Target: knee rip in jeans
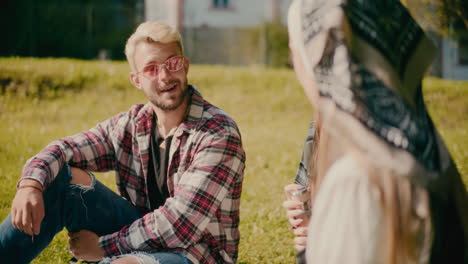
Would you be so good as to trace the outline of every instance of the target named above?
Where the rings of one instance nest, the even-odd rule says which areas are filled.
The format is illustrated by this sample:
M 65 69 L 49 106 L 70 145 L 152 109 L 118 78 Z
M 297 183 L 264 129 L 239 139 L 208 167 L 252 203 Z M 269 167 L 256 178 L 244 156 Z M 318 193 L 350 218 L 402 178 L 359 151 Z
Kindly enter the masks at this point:
M 100 264 L 115 264 L 123 263 L 125 262 L 120 262 L 117 260 L 123 260 L 124 258 L 133 257 L 140 264 L 160 264 L 159 260 L 155 259 L 152 255 L 146 254 L 142 252 L 132 252 L 134 253 L 126 254 L 110 258 L 107 258 L 100 262 Z
M 88 208 L 83 197 L 83 194 L 89 191 L 95 190 L 94 189 L 94 187 L 96 183 L 96 180 L 95 175 L 90 172 L 85 171 L 77 168 L 70 168 L 70 170 L 72 178 L 70 182 L 70 186 L 71 190 L 75 190 L 75 194 L 77 190 L 77 192 L 81 199 L 82 206 L 86 209 L 85 211 L 86 215 L 86 219 L 88 219 Z
M 95 181 L 96 181 L 95 176 L 95 175 L 90 172 L 75 168 L 71 168 L 71 172 L 72 176 L 71 185 L 76 187 L 84 191 L 85 192 L 94 189 Z

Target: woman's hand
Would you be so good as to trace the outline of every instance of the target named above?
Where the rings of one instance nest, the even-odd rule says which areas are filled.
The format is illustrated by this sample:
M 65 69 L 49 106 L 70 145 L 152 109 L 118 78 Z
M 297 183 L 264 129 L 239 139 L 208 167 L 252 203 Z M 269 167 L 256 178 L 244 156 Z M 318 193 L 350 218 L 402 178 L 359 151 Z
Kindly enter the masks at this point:
M 283 206 L 286 210 L 287 217 L 290 224 L 293 229 L 293 232 L 295 236 L 294 241 L 294 247 L 298 252 L 304 250 L 306 246 L 308 226 L 309 224 L 309 211 L 304 210 L 304 202 L 299 201 L 292 198 L 288 197 L 283 203 Z M 302 186 L 297 184 L 292 184 L 285 186 L 286 193 L 302 188 Z

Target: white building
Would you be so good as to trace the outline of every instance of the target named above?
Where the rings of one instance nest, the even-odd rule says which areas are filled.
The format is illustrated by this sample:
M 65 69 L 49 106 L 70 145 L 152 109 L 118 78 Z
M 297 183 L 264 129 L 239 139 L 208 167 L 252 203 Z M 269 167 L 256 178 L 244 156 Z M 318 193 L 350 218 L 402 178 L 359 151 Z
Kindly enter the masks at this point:
M 291 0 L 145 0 L 145 20 L 161 20 L 176 27 L 182 32 L 187 54 L 194 63 L 218 63 L 238 65 L 264 62 L 265 46 L 267 45 L 258 30 L 265 23 L 276 21 L 286 24 L 286 14 Z
M 242 65 L 256 63 L 267 63 L 269 59 L 268 48 L 263 32 L 259 31 L 260 26 L 273 21 L 278 21 L 286 25 L 287 10 L 292 0 L 144 0 L 145 20 L 161 20 L 178 28 L 182 33 L 187 54 L 194 63 Z M 434 63 L 432 74 L 446 79 L 468 80 L 468 40 L 458 41 L 435 37 L 439 51 L 439 56 Z
M 291 0 L 145 0 L 145 16 L 146 20 L 162 20 L 174 26 L 186 28 L 210 27 L 219 28 L 251 28 L 273 20 L 279 18 L 284 24 L 286 21 L 286 13 Z
M 439 76 L 445 79 L 462 80 L 468 80 L 468 40 L 464 39 L 455 40 L 446 38 L 443 38 L 440 42 L 440 57 L 439 61 L 440 65 Z

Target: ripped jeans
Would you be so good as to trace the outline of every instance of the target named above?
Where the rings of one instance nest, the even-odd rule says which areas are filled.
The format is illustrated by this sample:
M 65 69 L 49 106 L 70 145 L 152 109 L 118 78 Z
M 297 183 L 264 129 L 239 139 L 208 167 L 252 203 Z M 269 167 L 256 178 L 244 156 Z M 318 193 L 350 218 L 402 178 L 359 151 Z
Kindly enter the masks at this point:
M 91 186 L 76 184 L 70 184 L 71 178 L 70 168 L 67 164 L 44 192 L 44 198 L 45 216 L 42 222 L 39 235 L 32 237 L 14 228 L 11 221 L 11 214 L 0 224 L 0 263 L 22 264 L 30 262 L 46 248 L 56 234 L 65 227 L 70 232 L 76 232 L 83 229 L 89 230 L 100 236 L 118 231 L 124 226 L 130 224 L 137 219 L 141 218 L 139 211 L 129 202 L 106 187 L 92 176 L 92 182 Z M 130 255 L 136 256 L 140 264 L 173 263 L 191 263 L 184 255 L 167 252 L 163 253 L 149 253 L 139 252 Z M 104 259 L 101 263 L 110 263 L 111 259 Z

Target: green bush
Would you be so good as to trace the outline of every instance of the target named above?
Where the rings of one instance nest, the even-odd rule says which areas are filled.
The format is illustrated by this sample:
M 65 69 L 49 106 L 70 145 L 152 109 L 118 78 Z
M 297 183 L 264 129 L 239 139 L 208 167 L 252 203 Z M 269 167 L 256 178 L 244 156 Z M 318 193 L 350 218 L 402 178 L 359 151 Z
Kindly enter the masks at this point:
M 268 55 L 267 65 L 278 67 L 283 67 L 289 65 L 289 54 L 288 33 L 287 29 L 283 24 L 279 23 L 268 23 L 264 25 L 264 30 L 266 30 L 267 42 L 267 49 L 269 56 Z
M 261 64 L 268 66 L 275 67 L 284 67 L 290 65 L 289 60 L 289 55 L 288 34 L 286 26 L 278 22 L 274 22 L 272 23 L 266 23 L 252 30 L 249 44 L 255 52 L 255 54 L 261 54 Z
M 13 58 L 0 58 L 0 93 L 4 96 L 8 96 L 46 98 L 51 98 L 59 96 L 68 90 L 79 91 L 92 87 L 101 86 L 106 86 L 119 89 L 128 86 L 128 72 L 129 68 L 126 62 L 92 61 L 87 61 L 72 59 L 61 59 Z

